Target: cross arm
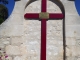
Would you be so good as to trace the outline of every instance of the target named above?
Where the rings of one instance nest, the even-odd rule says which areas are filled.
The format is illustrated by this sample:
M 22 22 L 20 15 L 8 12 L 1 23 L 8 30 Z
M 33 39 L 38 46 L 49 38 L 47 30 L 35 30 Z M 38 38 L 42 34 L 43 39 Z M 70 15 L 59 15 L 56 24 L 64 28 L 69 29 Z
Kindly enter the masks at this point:
M 64 17 L 64 15 L 60 13 L 50 13 L 49 15 L 49 19 L 63 19 Z
M 49 18 L 46 18 L 45 18 L 46 17 L 43 15 L 45 14 L 46 16 L 47 14 L 46 15 L 45 13 L 41 15 L 43 16 L 41 17 L 44 17 L 46 20 L 47 19 L 63 19 L 64 17 L 65 16 L 61 13 L 49 13 Z M 39 19 L 40 18 L 40 14 L 38 13 L 26 13 L 24 16 L 24 18 L 29 19 Z
M 39 19 L 39 13 L 26 13 L 24 16 L 24 18 L 29 19 Z

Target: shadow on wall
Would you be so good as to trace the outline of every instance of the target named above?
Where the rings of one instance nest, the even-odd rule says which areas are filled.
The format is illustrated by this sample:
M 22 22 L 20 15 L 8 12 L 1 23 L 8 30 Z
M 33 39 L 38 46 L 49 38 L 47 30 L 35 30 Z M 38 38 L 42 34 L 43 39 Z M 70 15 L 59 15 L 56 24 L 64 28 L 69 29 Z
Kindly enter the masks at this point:
M 8 17 L 8 11 L 7 7 L 2 4 L 0 4 L 0 24 L 2 24 Z

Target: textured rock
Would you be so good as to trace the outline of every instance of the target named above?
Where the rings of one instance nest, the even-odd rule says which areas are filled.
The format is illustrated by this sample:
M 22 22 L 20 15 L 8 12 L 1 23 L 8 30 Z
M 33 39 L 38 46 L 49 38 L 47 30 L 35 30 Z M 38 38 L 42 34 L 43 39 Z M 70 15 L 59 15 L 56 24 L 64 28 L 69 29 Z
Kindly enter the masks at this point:
M 11 60 L 12 60 L 12 57 L 9 57 L 6 59 Z
M 79 25 L 80 23 L 80 19 L 79 21 L 80 17 L 77 15 L 66 15 L 65 20 L 66 23 L 64 24 L 69 25 Z
M 10 37 L 3 37 L 1 38 L 0 39 L 0 44 L 7 45 L 11 44 L 10 43 Z
M 64 5 L 66 13 L 66 15 L 78 15 L 76 10 L 74 2 L 68 1 L 64 4 Z
M 59 54 L 59 48 L 56 46 L 51 45 L 47 46 L 47 54 L 50 54 L 51 52 L 51 55 L 56 56 Z
M 22 36 L 23 34 L 23 26 L 21 25 L 13 25 L 9 26 L 5 26 L 4 28 L 4 25 L 2 29 L 0 29 L 1 30 L 0 33 L 1 36 Z
M 21 57 L 17 56 L 12 60 L 21 60 Z
M 6 46 L 6 53 L 9 55 L 20 55 L 20 50 L 18 46 L 15 46 L 10 45 Z
M 76 39 L 74 38 L 68 37 L 70 38 L 66 38 L 66 44 L 69 45 L 76 45 Z
M 4 23 L 0 25 L 0 49 L 1 47 L 3 51 L 5 48 L 6 53 L 11 57 L 7 57 L 10 59 L 8 60 L 38 60 L 38 59 L 40 60 L 41 38 L 41 21 L 37 20 L 24 19 L 24 14 L 27 13 L 40 13 L 41 11 L 41 0 L 36 1 L 32 3 L 26 8 L 25 8 L 28 1 L 29 0 L 20 0 L 22 1 L 17 1 L 15 4 L 15 6 L 12 14 Z M 75 8 L 74 4 L 75 3 L 67 0 L 61 0 L 64 5 L 66 13 L 66 17 L 65 21 L 66 27 L 65 25 L 66 31 L 65 30 L 66 36 L 66 41 L 65 41 L 67 46 L 66 49 L 66 56 L 67 56 L 66 60 L 78 60 L 80 59 L 79 55 L 80 56 L 80 28 L 79 24 L 80 26 L 80 22 L 79 18 L 80 19 Z M 63 51 L 64 53 L 63 44 L 63 36 L 62 38 L 63 31 L 62 33 L 63 27 L 63 23 L 62 25 L 63 21 L 61 20 L 48 20 L 47 23 L 47 60 L 63 60 Z M 49 1 L 48 0 L 47 11 L 50 13 L 61 13 L 61 11 L 58 6 L 55 6 L 57 5 L 53 3 Z
M 26 45 L 22 44 L 20 46 L 20 51 L 21 55 L 27 55 L 27 49 Z
M 66 28 L 66 37 L 79 37 L 80 35 L 80 27 L 79 29 L 80 26 L 78 25 L 67 25 Z
M 71 56 L 71 52 L 70 48 L 67 47 L 66 50 L 67 51 L 66 54 L 67 56 Z
M 0 44 L 0 48 L 5 48 L 5 45 L 4 44 Z
M 77 56 L 78 51 L 77 51 L 77 47 L 76 46 L 67 46 L 66 50 L 67 51 L 66 54 L 67 54 L 67 56 L 71 56 L 72 57 L 72 56 Z M 77 51 L 77 52 L 76 51 Z
M 12 37 L 11 40 L 11 44 L 14 45 L 19 45 L 19 46 L 24 42 L 23 37 L 19 36 L 20 37 Z

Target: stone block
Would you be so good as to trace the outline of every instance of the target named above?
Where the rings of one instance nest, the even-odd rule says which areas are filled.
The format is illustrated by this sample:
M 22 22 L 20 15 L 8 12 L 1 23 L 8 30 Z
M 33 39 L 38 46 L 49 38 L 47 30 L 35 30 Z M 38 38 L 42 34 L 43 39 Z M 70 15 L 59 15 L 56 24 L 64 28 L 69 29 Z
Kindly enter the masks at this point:
M 7 26 L 14 25 L 22 25 L 23 23 L 23 19 L 24 17 L 23 16 L 25 15 L 18 13 L 19 11 L 15 13 L 12 13 L 10 17 L 9 16 L 8 21 L 7 19 L 4 23 L 4 25 L 9 25 Z
M 12 57 L 9 56 L 5 59 L 9 60 L 12 60 Z
M 25 3 L 24 2 L 20 0 L 20 1 L 15 2 L 15 7 L 19 7 L 24 8 L 25 7 Z M 26 2 L 27 4 L 27 1 Z
M 26 56 L 28 53 L 27 48 L 25 44 L 21 44 L 19 48 L 20 48 L 20 51 L 21 55 L 25 56 L 24 55 Z
M 61 56 L 57 59 L 59 60 L 63 60 L 63 57 Z
M 76 53 L 78 53 L 77 48 L 76 46 L 75 46 L 67 46 L 66 49 L 66 56 L 70 57 L 75 56 L 79 55 Z
M 7 45 L 5 49 L 7 54 L 10 55 L 20 55 L 20 50 L 18 46 L 16 46 L 8 45 L 8 47 Z
M 20 56 L 16 56 L 16 58 L 15 56 L 13 60 L 23 60 Z
M 58 56 L 59 52 L 59 50 L 58 46 L 50 45 L 48 45 L 47 48 L 47 54 L 49 55 Z
M 42 22 L 38 21 L 25 21 L 28 23 L 24 25 L 24 38 L 28 40 L 39 40 L 40 38 L 41 29 L 40 24 Z M 35 37 L 36 37 L 36 38 L 35 39 Z
M 56 60 L 60 60 L 59 57 L 60 56 L 55 56 L 51 55 L 53 56 L 49 56 L 45 57 L 48 59 L 46 60 L 54 60 L 52 59 Z
M 58 56 L 63 57 L 63 55 L 64 51 L 63 46 L 59 46 L 58 49 L 59 47 L 59 52 Z
M 66 40 L 66 45 L 76 45 L 76 39 L 73 37 L 67 37 Z
M 39 59 L 40 60 L 40 56 L 38 55 L 34 56 L 36 55 L 33 55 L 29 54 L 26 58 L 26 60 L 35 60 Z
M 80 60 L 80 56 L 77 56 L 76 59 L 79 60 Z
M 50 1 L 48 1 L 47 4 L 47 12 L 52 13 L 52 12 L 55 13 L 61 13 L 61 11 L 59 7 L 57 5 Z
M 24 27 L 25 33 L 27 32 L 31 33 L 36 32 L 38 31 L 39 33 L 41 29 L 41 22 L 39 21 L 34 21 L 36 20 L 32 21 L 33 20 L 29 21 L 31 20 L 25 22 L 28 24 L 24 24 Z
M 71 52 L 70 48 L 66 48 L 66 52 L 67 50 L 66 55 L 66 56 L 70 56 L 71 58 Z
M 76 46 L 80 47 L 80 37 L 76 37 Z
M 80 19 L 79 21 L 80 17 L 77 15 L 66 15 L 65 20 L 65 24 L 68 25 L 80 25 Z
M 47 25 L 47 30 L 50 31 L 61 31 L 62 29 L 62 20 L 57 20 L 59 21 L 55 20 L 48 20 Z
M 60 0 L 63 4 L 68 2 L 68 0 Z
M 77 52 L 77 46 L 76 48 L 76 46 L 72 46 L 71 50 L 72 52 L 72 56 L 78 56 L 78 54 L 76 54 L 80 52 Z
M 32 56 L 32 57 L 35 56 L 39 56 L 40 54 L 40 42 L 37 40 L 27 40 L 22 44 L 20 46 L 21 55 Z M 29 57 L 28 56 L 28 58 L 29 58 Z
M 4 44 L 0 44 L 0 48 L 5 48 L 5 45 Z
M 65 30 L 66 34 L 66 37 L 79 37 L 80 35 L 80 26 L 78 25 L 67 25 L 66 28 L 66 32 Z
M 48 37 L 47 40 L 47 44 L 49 45 L 53 45 L 62 46 L 63 44 L 63 38 L 59 37 L 55 37 L 51 38 L 53 37 Z
M 77 46 L 77 51 L 76 49 L 77 56 L 80 56 L 80 51 L 79 53 L 80 49 L 80 46 Z
M 0 40 L 0 44 L 5 45 L 9 45 L 10 43 L 10 37 L 1 37 Z
M 74 57 L 67 57 L 66 60 L 77 60 L 77 58 L 73 56 Z
M 39 0 L 34 2 L 28 6 L 27 7 L 25 10 L 25 14 L 26 12 L 31 13 L 40 13 L 41 11 L 41 2 Z
M 74 2 L 70 1 L 72 2 L 69 1 L 64 4 L 65 10 L 66 15 L 78 15 L 77 10 L 76 10 Z
M 24 11 L 24 7 L 16 7 L 15 5 L 13 12 L 12 13 L 23 15 Z M 21 6 L 21 5 L 20 4 L 20 6 Z
M 47 45 L 56 45 L 58 43 L 58 39 L 57 41 L 54 37 L 54 39 L 50 40 L 52 39 L 47 39 Z
M 23 26 L 21 25 L 9 25 L 11 26 L 6 26 L 1 29 L 0 30 L 0 35 L 3 36 L 22 36 L 23 34 Z
M 12 37 L 11 40 L 11 44 L 14 45 L 18 45 L 18 46 L 22 44 L 23 44 L 24 41 L 22 36 L 18 36 L 20 37 Z
M 47 35 L 47 39 L 51 39 L 51 40 L 55 38 L 56 37 L 62 37 L 63 36 L 62 31 L 55 31 L 49 32 L 48 30 Z

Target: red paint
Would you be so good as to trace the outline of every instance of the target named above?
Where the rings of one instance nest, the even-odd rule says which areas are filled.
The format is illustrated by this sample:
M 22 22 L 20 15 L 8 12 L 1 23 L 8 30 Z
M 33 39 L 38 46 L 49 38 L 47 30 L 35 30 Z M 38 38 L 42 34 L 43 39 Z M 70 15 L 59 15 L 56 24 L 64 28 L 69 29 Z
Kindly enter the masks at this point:
M 41 22 L 41 58 L 40 56 L 41 59 L 39 60 L 46 60 L 46 29 L 47 31 L 46 26 L 46 22 L 47 20 L 46 19 L 42 19 Z M 41 6 L 41 12 L 46 12 L 47 4 L 47 0 L 42 0 L 41 3 L 42 3 Z
M 39 60 L 46 60 L 46 19 L 42 19 L 41 24 L 41 59 Z
M 46 0 L 42 0 L 41 3 L 42 3 L 41 6 L 41 12 L 46 12 L 47 2 Z
M 63 19 L 63 14 L 59 13 L 50 13 L 49 15 L 49 19 Z
M 24 16 L 24 18 L 29 18 L 27 19 L 33 18 L 37 18 L 35 19 L 39 18 L 39 13 L 26 13 Z

